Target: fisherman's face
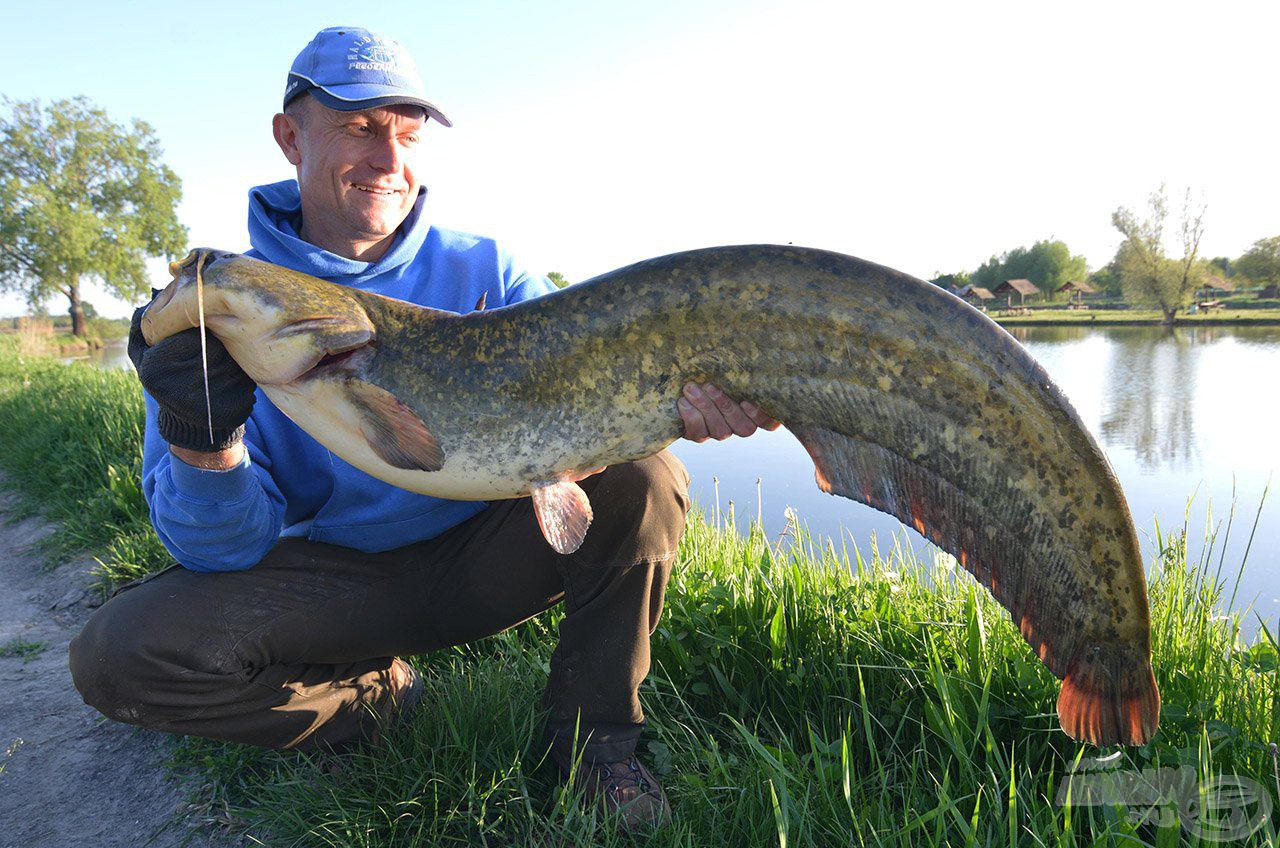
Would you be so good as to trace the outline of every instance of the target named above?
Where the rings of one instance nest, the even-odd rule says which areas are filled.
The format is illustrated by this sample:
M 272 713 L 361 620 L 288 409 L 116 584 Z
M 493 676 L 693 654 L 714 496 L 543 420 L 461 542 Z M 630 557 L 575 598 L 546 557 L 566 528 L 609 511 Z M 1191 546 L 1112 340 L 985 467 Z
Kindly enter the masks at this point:
M 301 193 L 303 225 L 302 237 L 310 243 L 348 258 L 374 262 L 388 250 L 397 229 L 410 212 L 418 196 L 419 182 L 414 172 L 426 116 L 419 107 L 398 105 L 351 112 L 331 110 L 308 96 L 299 116 L 276 115 L 276 138 L 289 161 L 296 166 Z

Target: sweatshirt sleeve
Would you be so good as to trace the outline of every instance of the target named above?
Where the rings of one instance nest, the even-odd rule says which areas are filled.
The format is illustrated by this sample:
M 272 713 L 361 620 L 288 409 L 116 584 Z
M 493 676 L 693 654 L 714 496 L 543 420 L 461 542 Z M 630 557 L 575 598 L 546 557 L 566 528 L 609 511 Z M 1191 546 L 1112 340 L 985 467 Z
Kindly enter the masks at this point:
M 504 290 L 504 305 L 509 305 L 541 296 L 557 290 L 556 286 L 546 277 L 528 272 L 511 258 L 505 251 L 499 250 L 499 262 Z
M 224 471 L 201 470 L 176 459 L 156 428 L 157 403 L 148 395 L 146 399 L 146 431 L 144 439 L 143 488 L 153 525 L 162 543 L 180 564 L 193 571 L 204 572 L 243 570 L 257 564 L 276 542 L 282 529 L 285 506 L 284 498 L 269 474 L 269 464 L 254 446 L 256 428 L 251 419 L 246 426 L 247 457 L 238 466 Z

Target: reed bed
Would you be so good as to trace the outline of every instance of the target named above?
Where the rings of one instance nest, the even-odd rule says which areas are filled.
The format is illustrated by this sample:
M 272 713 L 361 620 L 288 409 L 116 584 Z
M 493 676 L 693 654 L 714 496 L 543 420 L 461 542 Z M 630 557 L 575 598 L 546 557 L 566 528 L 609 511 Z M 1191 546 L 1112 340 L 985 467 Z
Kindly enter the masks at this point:
M 1155 671 L 1165 699 L 1160 733 L 1145 747 L 1101 751 L 1073 743 L 1056 728 L 1057 683 L 1033 656 L 1001 608 L 944 554 L 923 562 L 905 546 L 850 548 L 810 537 L 795 520 L 782 539 L 766 539 L 760 529 L 694 513 L 682 545 L 662 623 L 653 640 L 653 671 L 642 690 L 650 725 L 641 752 L 665 784 L 676 820 L 647 843 L 660 846 L 1216 845 L 1234 822 L 1233 845 L 1275 845 L 1279 780 L 1272 743 L 1280 734 L 1280 673 L 1273 624 L 1263 623 L 1255 640 L 1245 642 L 1244 612 L 1225 613 L 1224 590 L 1235 572 L 1214 556 L 1217 537 L 1188 541 L 1185 527 L 1155 530 L 1150 574 Z M 428 685 L 423 706 L 409 725 L 392 730 L 381 747 L 315 758 L 189 739 L 174 744 L 174 764 L 191 777 L 196 807 L 212 820 L 231 821 L 272 845 L 381 846 L 474 845 L 630 845 L 562 786 L 541 742 L 539 700 L 560 616 L 555 610 L 484 642 L 414 658 Z M 103 579 L 111 582 L 165 563 L 164 553 L 148 548 L 145 510 L 135 484 L 142 410 L 132 376 L 39 362 L 0 351 L 0 431 L 7 443 L 0 465 L 21 502 L 63 522 L 62 543 L 103 551 Z M 1123 798 L 1094 797 L 1067 780 L 1072 773 L 1130 782 Z M 1221 803 L 1254 792 L 1235 820 Z

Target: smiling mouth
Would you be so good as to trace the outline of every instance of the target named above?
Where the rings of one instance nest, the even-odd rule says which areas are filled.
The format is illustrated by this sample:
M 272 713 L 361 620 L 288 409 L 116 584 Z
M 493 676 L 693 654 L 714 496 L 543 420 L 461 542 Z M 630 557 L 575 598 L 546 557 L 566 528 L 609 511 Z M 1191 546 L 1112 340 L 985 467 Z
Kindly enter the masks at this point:
M 354 188 L 362 192 L 378 196 L 390 197 L 399 194 L 401 191 L 394 189 L 383 189 L 356 184 L 352 184 Z

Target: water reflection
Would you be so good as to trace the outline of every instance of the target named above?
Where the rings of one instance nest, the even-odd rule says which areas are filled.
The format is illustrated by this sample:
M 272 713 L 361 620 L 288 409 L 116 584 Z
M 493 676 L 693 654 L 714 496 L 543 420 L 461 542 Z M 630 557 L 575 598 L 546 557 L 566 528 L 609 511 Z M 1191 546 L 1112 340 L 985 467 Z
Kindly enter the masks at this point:
M 1111 359 L 1107 369 L 1104 393 L 1106 403 L 1099 427 L 1102 440 L 1107 445 L 1122 445 L 1131 449 L 1140 468 L 1146 473 L 1169 467 L 1188 469 L 1198 463 L 1194 402 L 1199 377 L 1197 345 L 1213 343 L 1213 337 L 1199 337 L 1195 329 L 1185 331 L 1177 328 L 1124 328 L 1111 335 Z
M 1044 345 L 1064 344 L 1079 341 L 1087 336 L 1094 329 L 1081 325 L 1066 326 L 1032 327 L 1015 326 L 1007 328 L 1010 334 L 1025 346 L 1029 340 L 1034 339 L 1037 344 Z
M 121 370 L 133 367 L 128 357 L 126 346 L 122 343 L 112 343 L 102 348 L 88 350 L 82 353 L 63 358 L 63 362 L 78 362 L 86 364 L 105 370 Z
M 1222 564 L 1229 575 L 1245 565 L 1236 600 L 1238 608 L 1250 604 L 1265 618 L 1275 620 L 1280 610 L 1280 499 L 1267 486 L 1280 482 L 1280 443 L 1273 434 L 1280 416 L 1280 393 L 1275 390 L 1275 375 L 1280 373 L 1280 328 L 1182 327 L 1171 330 L 1156 328 L 1088 328 L 1068 338 L 1057 328 L 1031 328 L 1020 339 L 1058 382 L 1106 450 L 1124 489 L 1141 536 L 1151 540 L 1157 523 L 1165 533 L 1186 526 L 1191 554 L 1212 550 L 1211 561 Z M 1253 633 L 1257 622 L 1250 617 L 1245 628 Z M 1249 536 L 1256 517 L 1257 534 Z

